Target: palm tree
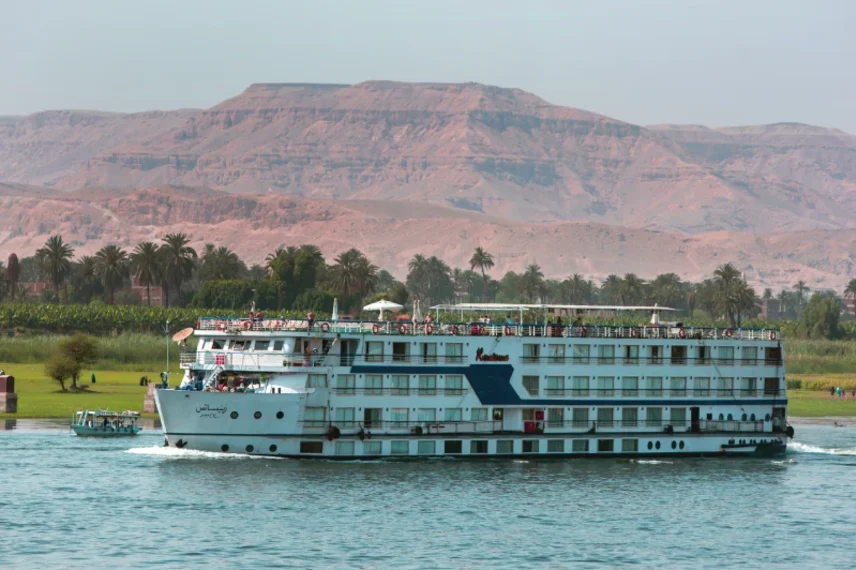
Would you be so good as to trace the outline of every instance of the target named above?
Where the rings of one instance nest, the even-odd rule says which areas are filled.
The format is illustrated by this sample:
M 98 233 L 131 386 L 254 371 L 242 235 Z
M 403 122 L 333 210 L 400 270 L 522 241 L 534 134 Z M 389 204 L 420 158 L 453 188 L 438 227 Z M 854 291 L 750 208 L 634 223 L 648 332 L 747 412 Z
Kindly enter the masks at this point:
M 851 279 L 848 283 L 844 291 L 844 299 L 850 299 L 853 304 L 854 315 L 856 315 L 856 279 Z
M 56 299 L 59 300 L 59 292 L 60 286 L 70 270 L 71 266 L 71 261 L 74 251 L 72 247 L 64 242 L 62 237 L 58 235 L 54 235 L 49 238 L 43 247 L 37 250 L 37 254 L 42 259 L 45 269 L 50 277 Z
M 200 272 L 202 280 L 227 280 L 239 278 L 243 268 L 243 264 L 237 254 L 232 251 L 227 247 L 223 246 L 217 248 L 212 244 L 206 244 L 205 249 L 201 257 L 201 265 Z
M 622 304 L 629 305 L 637 304 L 643 300 L 645 295 L 645 282 L 633 273 L 627 273 L 622 280 L 621 288 Z
M 674 273 L 665 273 L 657 276 L 650 284 L 652 301 L 662 306 L 674 307 L 679 304 L 684 296 L 685 287 L 679 276 Z
M 733 292 L 735 309 L 737 314 L 737 327 L 742 326 L 742 319 L 743 315 L 751 316 L 757 312 L 760 301 L 753 288 L 748 285 L 745 281 L 741 279 L 735 283 Z
M 332 287 L 343 297 L 358 295 L 362 298 L 373 289 L 376 282 L 378 268 L 370 263 L 366 257 L 357 249 L 353 248 L 339 255 L 335 260 L 330 272 Z
M 164 304 L 169 307 L 169 291 L 171 287 L 178 295 L 182 284 L 192 275 L 197 257 L 196 251 L 188 245 L 190 240 L 186 233 L 168 234 L 162 239 L 163 243 L 160 247 L 160 255 L 162 256 Z
M 617 305 L 622 304 L 622 279 L 618 276 L 610 273 L 601 285 L 601 293 L 603 294 L 605 302 Z
M 126 252 L 118 246 L 113 244 L 105 246 L 95 254 L 95 269 L 97 274 L 103 282 L 108 295 L 108 304 L 113 306 L 115 289 L 128 274 L 128 266 L 129 260 Z
M 159 283 L 163 282 L 162 259 L 158 246 L 152 242 L 142 242 L 136 246 L 135 250 L 129 255 L 131 273 L 136 279 L 138 284 L 146 287 L 147 303 L 151 307 L 151 287 Z
M 77 263 L 74 271 L 73 282 L 76 287 L 79 300 L 89 303 L 98 288 L 99 282 L 99 278 L 97 272 L 97 262 L 95 257 L 91 256 L 83 256 Z
M 18 283 L 20 276 L 20 266 L 18 258 L 15 253 L 11 253 L 8 257 L 6 272 L 6 278 L 10 291 L 12 301 L 14 301 Z
M 486 299 L 485 297 L 487 290 L 487 278 L 485 270 L 493 268 L 495 264 L 492 254 L 489 253 L 479 246 L 475 250 L 469 262 L 470 266 L 473 271 L 477 268 L 481 271 L 482 279 L 484 283 L 483 292 L 483 303 Z
M 592 290 L 592 284 L 584 278 L 581 274 L 575 273 L 567 280 L 565 288 L 568 302 L 575 304 L 587 304 L 591 302 Z
M 533 302 L 540 296 L 544 294 L 545 290 L 544 276 L 538 264 L 528 264 L 521 278 L 520 287 L 529 302 Z
M 803 280 L 799 280 L 793 287 L 796 293 L 797 309 L 797 319 L 801 316 L 805 300 L 805 295 L 809 290 L 806 284 Z
M 430 289 L 428 260 L 421 254 L 417 254 L 408 262 L 408 274 L 406 280 L 407 287 L 416 294 L 416 297 L 424 300 L 427 296 Z
M 718 267 L 714 272 L 714 283 L 716 284 L 715 299 L 717 305 L 721 313 L 725 315 L 730 322 L 732 326 L 736 326 L 737 303 L 735 286 L 742 281 L 739 271 L 729 262 Z

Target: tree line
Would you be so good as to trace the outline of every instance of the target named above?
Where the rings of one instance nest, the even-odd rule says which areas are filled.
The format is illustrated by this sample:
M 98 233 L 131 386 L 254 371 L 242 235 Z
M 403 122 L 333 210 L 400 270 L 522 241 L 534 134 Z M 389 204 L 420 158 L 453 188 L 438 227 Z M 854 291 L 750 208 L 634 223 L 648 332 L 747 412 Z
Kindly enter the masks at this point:
M 235 309 L 247 308 L 253 301 L 261 310 L 331 310 L 333 298 L 338 298 L 342 312 L 355 311 L 363 304 L 383 297 L 406 306 L 411 299 L 421 299 L 423 306 L 444 302 L 478 302 L 628 305 L 648 304 L 674 307 L 690 319 L 700 312 L 707 317 L 736 327 L 759 314 L 763 300 L 777 300 L 781 319 L 800 321 L 815 296 L 830 301 L 825 312 L 836 312 L 842 300 L 832 291 L 812 293 L 802 280 L 776 294 L 767 288 L 759 295 L 743 278 L 738 269 L 729 262 L 719 266 L 710 277 L 699 283 L 684 282 L 676 273 L 665 273 L 648 280 L 634 274 L 610 275 L 599 283 L 578 273 L 563 279 L 547 279 L 538 264 L 529 264 L 519 273 L 510 270 L 498 279 L 489 274 L 495 266 L 494 256 L 481 247 L 476 247 L 467 267 L 452 267 L 436 256 L 415 255 L 408 263 L 405 282 L 397 281 L 389 271 L 377 267 L 358 249 L 347 250 L 328 263 L 318 247 L 311 244 L 278 248 L 267 255 L 263 264 L 248 265 L 231 249 L 207 244 L 198 253 L 190 244 L 189 235 L 171 232 L 158 241 L 145 241 L 128 251 L 115 244 L 106 245 L 93 255 L 74 258 L 74 248 L 60 236 L 51 236 L 33 256 L 20 259 L 12 253 L 4 266 L 0 261 L 0 300 L 78 304 L 102 303 L 108 305 L 151 304 L 153 291 L 159 292 L 164 306 Z M 47 283 L 45 290 L 38 298 L 27 292 L 21 283 Z M 844 299 L 856 299 L 856 279 L 851 280 L 842 293 Z M 130 291 L 132 281 L 145 290 L 141 297 Z

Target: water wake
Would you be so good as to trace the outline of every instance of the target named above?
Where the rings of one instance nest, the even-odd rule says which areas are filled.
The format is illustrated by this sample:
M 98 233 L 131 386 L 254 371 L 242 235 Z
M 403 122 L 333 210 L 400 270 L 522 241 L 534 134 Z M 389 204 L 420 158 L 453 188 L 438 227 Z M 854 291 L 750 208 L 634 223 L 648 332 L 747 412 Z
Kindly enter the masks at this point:
M 125 451 L 128 453 L 142 455 L 155 456 L 180 459 L 217 459 L 221 460 L 228 459 L 278 459 L 275 457 L 232 453 L 214 452 L 186 449 L 181 449 L 174 447 L 151 446 L 151 447 L 132 448 Z
M 656 465 L 663 464 L 673 464 L 673 462 L 669 461 L 652 459 L 648 460 L 644 459 L 639 460 L 631 459 L 631 462 L 638 464 Z
M 806 453 L 823 454 L 847 456 L 856 456 L 856 448 L 824 448 L 808 444 L 804 444 L 797 442 L 793 442 L 788 445 L 788 451 L 794 451 L 798 453 Z

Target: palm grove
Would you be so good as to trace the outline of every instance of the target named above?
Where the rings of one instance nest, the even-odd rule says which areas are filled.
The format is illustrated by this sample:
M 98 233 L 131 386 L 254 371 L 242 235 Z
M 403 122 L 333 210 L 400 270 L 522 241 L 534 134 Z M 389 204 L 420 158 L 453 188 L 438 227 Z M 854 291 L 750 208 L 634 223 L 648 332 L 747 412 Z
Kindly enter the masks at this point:
M 776 294 L 768 288 L 759 296 L 730 262 L 718 267 L 711 277 L 699 283 L 688 283 L 672 272 L 647 280 L 634 274 L 610 275 L 600 284 L 577 273 L 563 280 L 547 279 L 538 264 L 529 264 L 519 273 L 510 270 L 497 281 L 489 274 L 496 264 L 492 254 L 477 246 L 466 268 L 453 268 L 436 256 L 415 255 L 409 262 L 404 284 L 373 264 L 357 248 L 343 252 L 329 264 L 317 246 L 282 247 L 268 254 L 263 265 L 248 266 L 230 249 L 207 244 L 200 253 L 190 246 L 190 236 L 172 232 L 157 242 L 142 242 L 129 252 L 116 244 L 107 245 L 93 255 L 74 258 L 74 248 L 59 236 L 51 236 L 34 256 L 19 259 L 12 253 L 4 266 L 0 261 L 0 300 L 77 304 L 151 304 L 154 291 L 166 306 L 233 309 L 244 309 L 254 302 L 260 310 L 330 311 L 335 296 L 344 312 L 357 311 L 362 304 L 382 297 L 405 305 L 410 299 L 420 299 L 425 307 L 438 302 L 465 301 L 627 305 L 650 304 L 675 307 L 686 317 L 702 322 L 718 322 L 737 327 L 758 316 L 762 299 L 777 299 L 782 319 L 800 322 L 804 336 L 833 338 L 840 335 L 838 320 L 840 300 L 834 292 L 811 292 L 803 281 Z M 37 297 L 21 283 L 47 283 L 47 288 Z M 856 298 L 856 278 L 843 291 L 844 300 Z M 132 280 L 144 292 L 139 296 L 130 290 Z

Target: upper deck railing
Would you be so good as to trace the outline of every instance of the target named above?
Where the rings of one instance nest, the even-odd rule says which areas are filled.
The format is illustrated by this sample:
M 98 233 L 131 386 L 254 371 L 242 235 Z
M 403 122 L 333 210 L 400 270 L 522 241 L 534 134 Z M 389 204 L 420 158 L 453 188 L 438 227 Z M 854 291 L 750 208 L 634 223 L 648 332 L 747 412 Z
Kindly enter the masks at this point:
M 220 318 L 211 317 L 200 319 L 195 328 L 200 331 L 219 331 L 224 333 L 279 332 L 380 335 L 494 337 L 508 336 L 517 337 L 625 339 L 673 339 L 774 341 L 780 339 L 780 330 L 772 328 L 763 329 L 659 326 L 589 325 L 464 323 L 425 323 L 374 321 L 315 321 L 311 323 L 306 320 L 263 318 L 250 319 Z

